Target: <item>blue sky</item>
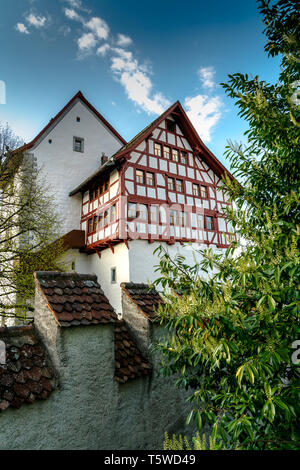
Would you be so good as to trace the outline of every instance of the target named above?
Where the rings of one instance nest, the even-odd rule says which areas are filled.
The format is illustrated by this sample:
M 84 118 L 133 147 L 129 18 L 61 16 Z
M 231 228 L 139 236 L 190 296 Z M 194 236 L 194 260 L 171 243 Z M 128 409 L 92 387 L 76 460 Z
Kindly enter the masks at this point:
M 0 40 L 3 47 L 0 74 L 0 80 L 6 84 L 6 103 L 0 105 L 0 121 L 6 122 L 28 143 L 41 129 L 79 89 L 127 141 L 131 138 L 175 101 L 180 100 L 204 142 L 224 164 L 229 167 L 222 155 L 228 138 L 240 142 L 248 125 L 237 116 L 237 109 L 231 99 L 227 98 L 219 83 L 226 81 L 228 74 L 238 72 L 250 73 L 270 82 L 276 82 L 279 70 L 278 60 L 268 58 L 264 50 L 263 24 L 255 0 L 217 0 L 210 2 L 199 0 L 153 0 L 149 2 L 137 0 L 24 0 L 0 1 Z

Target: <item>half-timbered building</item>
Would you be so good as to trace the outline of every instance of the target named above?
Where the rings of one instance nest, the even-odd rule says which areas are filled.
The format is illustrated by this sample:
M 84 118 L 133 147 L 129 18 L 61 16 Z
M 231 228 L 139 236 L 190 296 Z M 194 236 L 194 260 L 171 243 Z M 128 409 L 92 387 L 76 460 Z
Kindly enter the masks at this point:
M 121 314 L 121 297 L 120 282 L 147 282 L 153 280 L 157 274 L 155 270 L 158 260 L 152 253 L 159 244 L 164 244 L 171 254 L 182 253 L 190 264 L 194 262 L 193 248 L 208 246 L 217 250 L 227 248 L 233 232 L 222 211 L 229 203 L 223 190 L 221 179 L 225 172 L 232 178 L 229 172 L 203 143 L 179 102 L 175 103 L 159 117 L 127 143 L 120 135 L 86 99 L 79 91 L 32 142 L 24 146 L 23 151 L 36 160 L 38 166 L 42 165 L 47 178 L 53 190 L 59 211 L 63 215 L 62 234 L 70 240 L 68 254 L 74 270 L 86 274 L 95 273 L 101 281 L 102 288 L 116 311 Z

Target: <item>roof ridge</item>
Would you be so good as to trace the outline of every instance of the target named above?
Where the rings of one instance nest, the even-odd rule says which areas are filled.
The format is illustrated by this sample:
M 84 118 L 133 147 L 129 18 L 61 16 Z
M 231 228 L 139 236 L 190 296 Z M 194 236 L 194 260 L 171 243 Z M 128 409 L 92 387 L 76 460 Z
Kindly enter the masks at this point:
M 33 147 L 43 135 L 51 126 L 51 125 L 61 117 L 68 108 L 70 106 L 79 98 L 110 130 L 122 143 L 126 144 L 126 141 L 114 128 L 96 109 L 85 97 L 80 89 L 56 115 L 52 118 L 50 120 L 42 130 L 37 134 L 35 138 L 28 143 L 14 150 L 14 153 L 18 152 L 22 152 L 27 150 Z

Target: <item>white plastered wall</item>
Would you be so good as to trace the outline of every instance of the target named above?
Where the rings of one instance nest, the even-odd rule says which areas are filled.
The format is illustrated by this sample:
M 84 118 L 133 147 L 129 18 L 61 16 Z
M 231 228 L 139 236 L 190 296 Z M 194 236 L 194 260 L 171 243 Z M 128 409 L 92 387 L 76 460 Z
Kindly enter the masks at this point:
M 122 311 L 121 292 L 120 283 L 130 281 L 129 272 L 129 250 L 123 242 L 114 246 L 114 253 L 108 248 L 102 251 L 101 252 L 101 258 L 99 258 L 97 254 L 92 254 L 88 255 L 80 253 L 77 256 L 75 260 L 75 269 L 78 273 L 89 274 L 96 274 L 98 281 L 109 301 L 117 313 L 121 313 Z M 116 267 L 116 283 L 111 283 L 111 269 Z
M 99 168 L 101 163 L 101 157 L 102 151 L 109 157 L 119 149 L 122 144 L 117 138 L 91 111 L 79 98 L 55 125 L 34 148 L 28 151 L 36 158 L 38 167 L 42 167 L 42 171 L 55 198 L 59 212 L 63 216 L 62 229 L 62 235 L 74 229 L 79 229 L 81 214 L 81 194 L 69 198 L 69 193 Z M 73 151 L 73 137 L 84 138 L 84 152 Z M 75 119 L 80 116 L 80 123 Z M 48 143 L 51 138 L 52 144 Z

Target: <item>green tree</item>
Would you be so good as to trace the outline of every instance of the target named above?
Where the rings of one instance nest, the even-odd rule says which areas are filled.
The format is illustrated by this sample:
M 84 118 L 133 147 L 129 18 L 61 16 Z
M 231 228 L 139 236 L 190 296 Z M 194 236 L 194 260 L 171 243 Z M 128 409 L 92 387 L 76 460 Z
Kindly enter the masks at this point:
M 15 148 L 21 144 L 20 139 L 14 135 L 8 125 L 4 126 L 0 124 L 0 324 L 6 322 L 8 318 L 26 319 L 33 309 L 34 283 L 33 272 L 37 270 L 62 270 L 65 266 L 59 261 L 64 251 L 64 243 L 59 237 L 59 219 L 56 213 L 55 205 L 46 182 L 42 178 L 40 171 L 36 168 L 34 160 Z
M 263 16 L 267 41 L 265 49 L 270 56 L 282 55 L 281 70 L 278 82 L 274 85 L 239 73 L 230 75 L 228 83 L 223 85 L 227 94 L 235 100 L 239 113 L 250 125 L 246 133 L 248 144 L 244 147 L 230 142 L 226 152 L 233 173 L 241 183 L 224 178 L 224 187 L 234 204 L 225 213 L 241 241 L 233 242 L 225 253 L 217 254 L 208 249 L 200 251 L 203 260 L 191 269 L 180 255 L 173 260 L 163 248 L 159 247 L 161 277 L 155 283 L 162 284 L 170 301 L 159 312 L 160 320 L 174 332 L 171 339 L 161 343 L 156 347 L 163 353 L 165 374 L 179 372 L 177 385 L 192 389 L 190 400 L 193 408 L 188 420 L 195 419 L 200 431 L 207 423 L 226 448 L 259 449 L 295 449 L 300 447 L 299 419 L 300 377 L 296 354 L 293 347 L 300 338 L 299 323 L 299 127 L 300 118 L 299 101 L 295 92 L 299 70 L 299 6 L 297 1 L 281 0 L 274 5 L 268 0 L 259 0 L 259 9 Z

